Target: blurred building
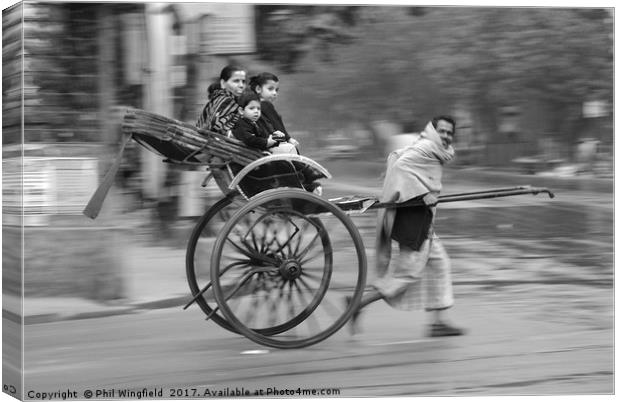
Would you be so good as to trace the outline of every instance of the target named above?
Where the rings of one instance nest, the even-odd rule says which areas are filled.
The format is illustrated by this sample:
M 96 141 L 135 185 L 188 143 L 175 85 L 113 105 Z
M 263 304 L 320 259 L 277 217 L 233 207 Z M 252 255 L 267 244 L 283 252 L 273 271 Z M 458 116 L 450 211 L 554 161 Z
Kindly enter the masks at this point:
M 97 183 L 93 181 L 92 160 L 98 168 L 93 176 L 101 177 L 114 158 L 121 136 L 119 124 L 123 107 L 131 106 L 187 121 L 194 121 L 206 99 L 206 88 L 229 58 L 254 52 L 253 5 L 211 3 L 23 3 L 3 12 L 5 54 L 12 51 L 15 59 L 5 67 L 3 78 L 3 147 L 6 162 L 11 163 L 11 153 L 19 155 L 23 147 L 25 158 L 47 158 L 56 168 L 50 170 L 54 185 L 26 177 L 26 181 L 41 184 L 39 190 L 47 194 L 48 212 L 58 211 L 70 194 L 82 200 L 63 212 L 78 215 Z M 151 199 L 157 199 L 165 182 L 166 168 L 159 157 L 140 149 L 140 160 L 125 164 L 125 168 L 138 170 L 142 177 L 142 194 Z M 60 184 L 64 181 L 77 183 L 74 179 L 90 181 L 92 185 L 74 186 L 69 190 Z M 89 159 L 86 165 L 82 160 L 54 162 L 55 157 L 68 157 Z M 21 120 L 22 73 L 23 77 L 23 138 Z M 28 215 L 31 198 L 25 197 L 25 205 Z M 32 213 L 38 213 L 37 204 L 33 198 Z M 73 180 L 61 179 L 69 173 Z M 5 193 L 11 203 L 10 189 Z
M 23 3 L 3 13 L 5 69 L 3 75 L 3 143 L 6 157 L 21 152 L 23 143 L 26 156 L 41 158 L 71 157 L 54 163 L 57 167 L 47 177 L 57 184 L 43 186 L 41 178 L 26 181 L 46 197 L 26 198 L 26 209 L 30 208 L 30 201 L 48 205 L 47 210 L 80 215 L 78 205 L 86 202 L 94 187 L 92 175 L 101 178 L 115 156 L 120 140 L 119 122 L 125 106 L 137 107 L 189 122 L 194 121 L 205 101 L 207 87 L 229 61 L 250 58 L 261 45 L 261 57 L 267 54 L 272 62 L 287 54 L 302 64 L 301 53 L 319 58 L 323 44 L 337 42 L 330 21 L 343 21 L 324 9 L 313 15 L 308 6 L 282 9 L 273 6 L 221 3 L 41 3 Z M 555 159 L 572 157 L 581 138 L 593 138 L 606 146 L 613 143 L 613 115 L 611 108 L 594 95 L 583 107 L 565 118 L 549 118 L 553 113 L 549 104 L 534 100 L 506 105 L 454 105 L 460 128 L 456 145 L 459 149 L 460 161 L 481 165 L 503 166 L 519 157 L 544 154 Z M 356 114 L 348 115 L 349 99 L 367 95 L 366 86 L 348 85 L 350 91 L 306 88 L 287 99 L 284 93 L 281 110 L 292 126 L 311 133 L 306 137 L 320 149 L 326 132 L 346 132 L 336 140 L 353 136 Z M 162 197 L 164 182 L 180 183 L 182 195 L 179 214 L 189 216 L 200 213 L 201 203 L 190 201 L 204 192 L 197 186 L 201 179 L 191 172 L 172 172 L 152 153 L 131 144 L 118 185 L 131 187 L 138 183 L 140 196 L 154 201 Z M 359 80 L 358 59 L 353 57 L 350 72 L 331 75 L 332 64 L 317 72 L 286 72 L 285 82 L 314 81 L 329 76 Z M 431 89 L 420 85 L 431 81 L 422 76 L 404 87 L 409 92 L 432 93 Z M 331 9 L 350 17 L 365 8 L 371 18 L 379 7 L 358 7 L 355 12 L 345 6 Z M 416 119 L 425 119 L 438 101 L 430 99 L 427 109 L 415 110 Z M 341 154 L 352 154 L 347 149 L 363 141 L 354 140 L 345 147 L 335 143 L 332 149 Z M 16 190 L 9 185 L 4 194 L 10 205 L 21 205 L 13 195 Z M 403 35 L 420 36 L 421 32 L 414 29 L 418 21 L 412 20 Z M 385 103 L 383 91 L 376 90 L 376 110 Z M 380 29 L 393 29 L 391 17 L 385 17 Z M 375 71 L 369 68 L 366 80 L 374 83 Z M 285 41 L 256 41 L 256 35 Z M 22 92 L 24 105 L 23 139 L 21 121 Z M 378 120 L 394 120 L 388 112 L 385 116 L 377 116 Z M 359 41 L 359 53 L 363 53 L 365 41 Z M 368 141 L 368 149 L 378 148 L 378 144 Z M 33 214 L 40 214 L 40 207 L 32 205 Z M 408 68 L 406 57 L 397 64 Z M 349 27 L 343 22 L 339 35 Z M 71 189 L 58 183 L 74 183 Z M 341 52 L 350 43 L 346 42 L 338 48 Z M 314 42 L 326 36 L 319 46 Z M 366 112 L 359 120 L 369 119 Z M 277 25 L 282 19 L 288 24 Z
M 23 283 L 25 295 L 79 296 L 98 299 L 114 299 L 124 296 L 123 269 L 123 251 L 128 223 L 123 221 L 122 210 L 118 206 L 124 186 L 137 185 L 140 197 L 157 202 L 170 194 L 170 182 L 180 185 L 173 190 L 195 195 L 197 200 L 207 193 L 198 186 L 206 172 L 180 172 L 171 170 L 156 156 L 134 145 L 127 149 L 116 183 L 121 191 L 112 191 L 104 207 L 117 209 L 93 222 L 82 216 L 82 210 L 117 155 L 122 134 L 120 124 L 124 107 L 136 107 L 190 122 L 194 121 L 206 97 L 206 88 L 229 58 L 254 52 L 253 5 L 206 4 L 25 2 L 3 10 L 3 246 L 3 282 L 9 291 L 20 295 Z M 206 206 L 195 203 L 178 206 L 172 211 L 200 215 Z

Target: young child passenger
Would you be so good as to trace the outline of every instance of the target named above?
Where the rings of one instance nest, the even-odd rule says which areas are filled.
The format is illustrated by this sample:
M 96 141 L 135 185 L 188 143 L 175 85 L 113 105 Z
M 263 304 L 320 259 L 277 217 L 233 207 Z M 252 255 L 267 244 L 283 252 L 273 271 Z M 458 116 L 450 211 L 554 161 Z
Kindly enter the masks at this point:
M 298 154 L 296 147 L 291 143 L 285 141 L 285 137 L 266 130 L 258 123 L 261 116 L 261 104 L 260 99 L 257 93 L 248 91 L 241 95 L 238 100 L 239 105 L 241 112 L 241 117 L 232 129 L 233 136 L 241 141 L 248 146 L 269 152 L 273 154 Z M 314 172 L 308 168 L 301 168 L 305 179 L 303 185 L 306 190 L 316 192 L 319 196 L 322 192 L 322 186 L 312 178 L 323 175 Z
M 261 103 L 258 94 L 251 92 L 246 92 L 239 97 L 238 102 L 241 112 L 241 117 L 232 129 L 233 136 L 238 139 L 244 142 L 247 146 L 277 154 L 286 153 L 298 153 L 293 145 L 286 142 L 283 135 L 271 133 L 258 123 L 262 114 L 261 109 Z
M 289 153 L 299 153 L 299 142 L 290 137 L 285 127 L 281 116 L 276 110 L 273 104 L 277 98 L 279 90 L 279 80 L 276 75 L 268 72 L 264 72 L 250 78 L 248 85 L 250 90 L 259 95 L 261 101 L 262 115 L 257 124 L 277 139 L 282 139 L 289 146 L 293 145 L 294 152 L 286 152 Z M 306 182 L 304 186 L 306 189 L 320 195 L 322 194 L 322 189 L 321 185 L 317 180 L 323 177 L 321 173 L 309 167 L 304 167 L 303 172 Z M 281 149 L 284 150 L 283 144 L 280 144 Z
M 257 123 L 261 115 L 261 108 L 260 99 L 257 94 L 250 92 L 246 92 L 238 98 L 238 104 L 240 108 L 241 118 L 237 120 L 236 124 L 232 129 L 232 133 L 234 137 L 240 140 L 249 147 L 265 150 L 275 147 L 278 143 L 269 133 L 259 127 Z
M 276 138 L 283 138 L 284 141 L 291 144 L 296 147 L 299 147 L 299 142 L 291 137 L 286 130 L 282 118 L 275 108 L 273 104 L 277 98 L 279 89 L 279 80 L 277 76 L 271 73 L 264 72 L 250 78 L 249 83 L 250 90 L 258 94 L 261 102 L 261 117 L 258 123 L 263 129 L 270 133 Z

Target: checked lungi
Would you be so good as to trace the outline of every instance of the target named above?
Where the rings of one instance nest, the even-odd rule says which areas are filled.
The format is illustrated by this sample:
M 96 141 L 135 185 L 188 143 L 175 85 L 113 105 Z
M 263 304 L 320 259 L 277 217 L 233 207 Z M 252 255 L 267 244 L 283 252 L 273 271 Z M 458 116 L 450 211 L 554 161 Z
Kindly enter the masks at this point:
M 389 305 L 395 308 L 403 310 L 418 310 L 423 308 L 427 310 L 439 310 L 446 309 L 452 306 L 454 302 L 452 286 L 450 260 L 439 238 L 432 230 L 428 237 L 417 251 L 405 245 L 400 245 L 398 256 L 389 263 L 389 255 L 387 256 L 389 265 L 385 274 L 376 280 L 373 285 L 381 294 Z M 386 258 L 386 256 L 378 255 L 378 258 Z

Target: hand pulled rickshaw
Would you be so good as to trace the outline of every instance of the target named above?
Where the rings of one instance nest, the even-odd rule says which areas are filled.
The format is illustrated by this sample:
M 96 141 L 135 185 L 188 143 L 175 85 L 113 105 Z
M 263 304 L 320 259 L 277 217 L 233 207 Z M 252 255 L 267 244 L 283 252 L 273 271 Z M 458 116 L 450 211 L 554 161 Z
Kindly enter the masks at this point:
M 413 205 L 419 201 L 400 203 L 383 203 L 371 196 L 351 196 L 327 199 L 306 190 L 303 171 L 309 169 L 319 174 L 314 177 L 332 178 L 329 172 L 315 160 L 299 155 L 272 155 L 248 148 L 235 139 L 197 128 L 193 125 L 137 109 L 128 109 L 124 117 L 122 127 L 125 135 L 121 151 L 130 139 L 165 158 L 164 162 L 187 168 L 207 168 L 207 175 L 202 185 L 213 179 L 224 195 L 200 217 L 189 238 L 186 255 L 186 274 L 192 297 L 184 308 L 197 304 L 209 319 L 228 331 L 240 334 L 259 344 L 276 348 L 297 348 L 309 346 L 325 340 L 345 325 L 359 305 L 366 284 L 367 262 L 362 236 L 350 216 L 379 208 L 394 208 Z M 549 189 L 524 186 L 439 196 L 439 203 L 527 194 L 546 193 L 553 198 Z M 120 154 L 83 213 L 92 218 L 96 217 L 118 166 Z

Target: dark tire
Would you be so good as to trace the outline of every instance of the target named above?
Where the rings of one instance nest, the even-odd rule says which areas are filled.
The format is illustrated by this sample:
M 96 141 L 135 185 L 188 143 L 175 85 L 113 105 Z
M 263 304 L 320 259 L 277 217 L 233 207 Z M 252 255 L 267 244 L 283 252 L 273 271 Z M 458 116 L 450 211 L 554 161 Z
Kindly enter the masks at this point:
M 195 226 L 189 240 L 186 256 L 186 275 L 193 298 L 211 283 L 210 274 L 205 276 L 205 268 L 210 259 L 200 259 L 197 255 L 198 245 L 201 238 L 214 238 L 223 225 L 230 217 L 238 206 L 232 206 L 233 198 L 226 197 L 215 203 L 199 220 Z M 213 301 L 212 291 L 204 291 L 195 301 L 207 316 L 223 328 L 235 333 L 239 332 L 220 314 L 218 305 Z M 253 330 L 265 335 L 273 335 L 290 329 L 306 318 L 316 307 L 316 302 L 314 306 L 307 309 L 289 321 L 272 327 L 268 326 L 264 328 L 253 328 Z M 330 251 L 325 255 L 331 256 L 331 247 L 327 233 L 323 229 L 321 240 L 325 248 Z M 320 220 L 313 220 L 315 225 L 321 225 Z M 207 296 L 211 296 L 211 305 L 207 299 Z M 326 261 L 327 265 L 331 267 L 331 263 Z M 327 275 L 325 281 L 330 280 Z M 327 273 L 332 273 L 330 268 Z M 214 222 L 219 220 L 221 224 Z
M 231 206 L 233 199 L 229 197 L 225 197 L 217 202 L 203 214 L 195 226 L 190 237 L 187 248 L 186 257 L 186 274 L 189 286 L 193 297 L 199 294 L 210 282 L 210 272 L 209 265 L 210 258 L 202 258 L 196 255 L 198 248 L 198 244 L 201 238 L 215 238 L 218 230 L 221 226 L 217 227 L 213 227 L 214 221 L 219 219 L 222 226 L 227 218 L 225 214 L 231 215 L 235 210 Z M 212 294 L 212 291 L 206 291 L 195 300 L 206 315 L 212 320 L 222 327 L 233 332 L 237 332 L 220 313 L 216 311 L 216 305 L 207 301 L 207 295 Z
M 234 329 L 256 343 L 275 348 L 299 348 L 318 343 L 335 333 L 346 323 L 361 300 L 366 278 L 366 258 L 362 239 L 350 218 L 335 205 L 324 199 L 303 190 L 286 188 L 269 190 L 255 196 L 230 218 L 217 237 L 211 257 L 211 278 L 218 278 L 213 281 L 213 293 L 222 314 Z M 344 247 L 336 251 L 334 240 Z M 348 297 L 350 304 L 343 303 Z

